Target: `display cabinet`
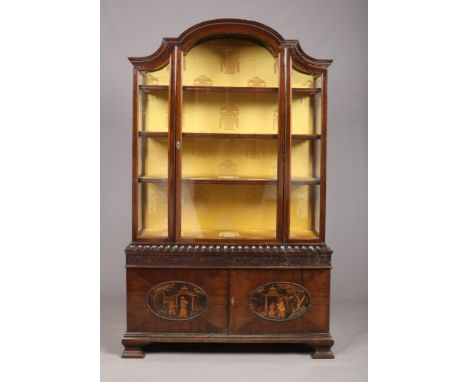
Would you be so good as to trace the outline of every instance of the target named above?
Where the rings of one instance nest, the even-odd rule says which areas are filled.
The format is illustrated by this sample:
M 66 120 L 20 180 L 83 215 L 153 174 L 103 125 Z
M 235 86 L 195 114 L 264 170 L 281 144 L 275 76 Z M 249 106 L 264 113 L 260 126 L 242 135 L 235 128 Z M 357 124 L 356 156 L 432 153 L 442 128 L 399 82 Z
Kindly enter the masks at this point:
M 123 337 L 124 357 L 144 357 L 143 346 L 151 343 L 172 342 L 218 342 L 305 343 L 311 345 L 313 358 L 332 358 L 333 341 L 329 328 L 331 251 L 325 242 L 327 101 L 327 69 L 332 61 L 313 58 L 305 54 L 296 40 L 286 40 L 269 27 L 253 21 L 230 19 L 206 21 L 189 29 L 176 38 L 165 38 L 160 48 L 149 57 L 129 58 L 134 67 L 133 84 L 133 146 L 132 189 L 133 207 L 132 241 L 126 249 L 127 299 L 127 331 Z

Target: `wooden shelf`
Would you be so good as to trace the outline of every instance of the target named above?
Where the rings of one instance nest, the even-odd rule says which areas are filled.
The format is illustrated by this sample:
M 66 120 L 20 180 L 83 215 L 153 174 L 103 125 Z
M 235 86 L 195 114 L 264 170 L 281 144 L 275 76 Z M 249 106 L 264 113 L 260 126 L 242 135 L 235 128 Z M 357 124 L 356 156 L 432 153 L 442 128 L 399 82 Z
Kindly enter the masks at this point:
M 297 179 L 292 178 L 291 181 L 292 185 L 319 185 L 321 182 L 322 181 L 318 178 L 313 178 L 307 179 L 305 178 L 301 179 L 295 178 Z
M 168 133 L 167 132 L 163 132 L 145 131 L 139 131 L 138 134 L 139 136 L 144 137 L 167 137 L 168 135 Z
M 181 237 L 185 240 L 190 240 L 191 238 L 198 239 L 202 238 L 211 239 L 222 239 L 228 241 L 233 241 L 245 239 L 275 240 L 276 236 L 276 230 L 260 230 L 256 231 L 252 230 L 235 230 L 231 231 L 227 230 L 203 230 L 197 229 L 183 228 L 181 233 Z
M 140 183 L 166 183 L 168 182 L 168 178 L 153 177 L 145 176 L 141 176 L 137 178 Z
M 188 138 L 234 138 L 257 139 L 277 139 L 279 134 L 247 134 L 225 133 L 203 133 L 187 132 L 183 132 L 181 136 Z M 165 132 L 143 131 L 139 131 L 138 135 L 142 137 L 167 137 L 169 133 Z M 321 139 L 321 134 L 293 134 L 291 139 L 305 139 L 316 140 Z
M 300 230 L 292 228 L 291 228 L 289 237 L 292 239 L 303 239 L 307 240 L 314 239 L 318 239 L 319 237 L 318 233 L 314 230 Z
M 316 94 L 321 92 L 321 88 L 292 88 L 292 92 L 298 94 L 311 95 Z
M 220 178 L 198 177 L 191 177 L 189 178 L 183 178 L 180 180 L 184 183 L 203 184 L 229 184 L 252 185 L 273 185 L 277 184 L 277 179 L 259 178 Z M 140 176 L 137 180 L 141 183 L 167 183 L 169 179 L 165 178 L 144 176 Z
M 277 179 L 259 178 L 218 178 L 198 177 L 200 178 L 193 177 L 188 178 L 183 178 L 181 179 L 183 183 L 206 184 L 230 184 L 265 185 L 273 185 L 277 183 Z M 144 176 L 140 176 L 137 180 L 141 183 L 167 183 L 168 179 L 166 178 Z M 319 185 L 322 180 L 315 178 L 311 179 L 292 179 L 291 182 L 294 185 Z
M 317 140 L 321 139 L 321 135 L 319 134 L 292 134 L 292 139 L 304 139 Z
M 263 93 L 274 93 L 279 91 L 279 87 L 249 87 L 227 86 L 183 86 L 183 90 L 188 91 L 194 91 L 217 92 L 230 92 Z
M 279 91 L 279 87 L 249 87 L 227 86 L 183 86 L 183 90 L 188 91 L 218 92 L 230 92 L 253 93 L 274 93 Z M 148 93 L 162 91 L 168 91 L 169 87 L 168 85 L 139 85 L 139 88 L 143 91 Z M 321 92 L 321 88 L 292 88 L 292 92 L 298 94 L 313 95 Z
M 192 138 L 237 138 L 260 139 L 273 139 L 278 138 L 278 134 L 246 134 L 224 133 L 201 133 L 183 132 L 182 135 L 183 137 Z
M 145 91 L 143 92 L 150 93 L 160 91 L 168 91 L 169 87 L 168 85 L 139 85 L 140 90 Z
M 140 229 L 138 233 L 138 237 L 141 238 L 167 238 L 168 236 L 168 230 L 156 229 Z
M 183 183 L 204 184 L 229 184 L 250 185 L 273 185 L 277 184 L 277 179 L 257 178 L 205 178 L 199 177 L 201 178 L 190 177 L 192 178 L 183 178 L 181 179 Z

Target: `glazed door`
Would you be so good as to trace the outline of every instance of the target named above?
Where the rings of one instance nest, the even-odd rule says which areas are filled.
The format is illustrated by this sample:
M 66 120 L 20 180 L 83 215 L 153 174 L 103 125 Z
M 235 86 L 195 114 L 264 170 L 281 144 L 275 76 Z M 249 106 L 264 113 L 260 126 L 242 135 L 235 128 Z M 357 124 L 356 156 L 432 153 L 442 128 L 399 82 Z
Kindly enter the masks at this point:
M 326 175 L 325 166 L 326 154 L 325 150 L 326 130 L 326 74 L 319 72 L 308 72 L 304 69 L 298 70 L 288 59 L 288 70 L 290 74 L 290 79 L 288 88 L 290 103 L 288 114 L 286 149 L 287 156 L 285 173 L 286 177 L 285 186 L 286 201 L 285 210 L 285 226 L 286 238 L 290 241 L 300 242 L 309 241 L 323 241 L 325 224 L 325 195 Z
M 166 270 L 144 269 L 127 269 L 127 323 L 129 332 L 184 333 L 210 333 L 227 334 L 228 271 L 219 270 Z
M 177 205 L 176 238 L 180 241 L 276 241 L 283 236 L 282 221 L 283 188 L 282 177 L 282 151 L 283 133 L 279 128 L 282 115 L 280 77 L 282 53 L 276 56 L 259 44 L 247 40 L 233 39 L 215 39 L 197 45 L 185 54 L 179 53 L 180 88 L 179 121 L 177 135 Z
M 230 272 L 230 291 L 231 295 L 230 320 L 230 334 L 241 334 L 245 335 L 268 334 L 319 333 L 328 333 L 330 270 L 235 270 Z
M 172 105 L 174 83 L 173 74 L 173 53 L 170 58 L 162 62 L 156 70 L 143 70 L 135 72 L 134 129 L 136 129 L 134 138 L 133 199 L 134 208 L 133 225 L 133 238 L 145 241 L 168 241 L 174 238 L 173 219 L 173 195 L 174 191 L 173 160 L 174 151 L 173 147 L 174 133 L 171 103 Z

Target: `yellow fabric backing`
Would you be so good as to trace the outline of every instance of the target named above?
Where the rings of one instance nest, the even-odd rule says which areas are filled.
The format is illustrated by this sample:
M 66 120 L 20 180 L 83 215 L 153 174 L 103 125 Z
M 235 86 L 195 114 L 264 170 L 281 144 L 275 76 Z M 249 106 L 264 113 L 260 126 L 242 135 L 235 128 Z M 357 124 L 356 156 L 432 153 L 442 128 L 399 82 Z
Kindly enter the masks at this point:
M 261 238 L 274 238 L 276 234 L 276 186 L 228 185 L 212 184 L 208 185 L 198 184 L 182 184 L 182 236 L 193 237 L 234 238 L 238 237 Z
M 168 176 L 168 147 L 167 138 L 146 138 L 147 143 L 145 163 L 145 172 L 144 176 L 160 177 L 167 178 Z
M 294 68 L 292 68 L 291 75 L 291 86 L 294 88 L 308 88 L 321 87 L 321 77 L 316 75 L 302 73 Z
M 311 162 L 313 147 L 310 141 L 306 140 L 292 140 L 291 147 L 291 176 L 293 179 L 302 178 L 311 178 L 314 176 L 313 172 L 312 161 Z
M 217 39 L 202 43 L 192 48 L 184 58 L 182 76 L 184 85 L 236 86 L 261 86 L 274 87 L 278 86 L 279 77 L 278 60 L 265 48 L 260 45 L 246 40 L 226 39 Z
M 295 94 L 294 93 L 292 97 L 291 108 L 291 134 L 314 134 L 315 130 L 314 121 L 314 115 L 313 108 L 311 104 L 313 100 L 311 96 Z
M 145 131 L 166 132 L 168 131 L 169 114 L 168 95 L 167 91 L 161 91 L 154 94 L 147 94 L 146 98 L 145 121 Z
M 271 139 L 225 139 L 213 138 L 215 139 L 201 138 L 184 138 L 183 145 L 182 177 L 207 177 L 214 178 L 226 176 L 245 178 L 267 178 L 276 179 L 277 169 L 277 139 Z
M 185 91 L 183 97 L 183 115 L 182 124 L 184 132 L 223 133 L 245 133 L 268 134 L 277 133 L 278 129 L 278 95 L 267 93 L 260 94 L 224 92 L 201 92 Z
M 292 185 L 291 190 L 290 227 L 290 238 L 316 238 L 319 230 L 318 224 L 319 220 L 319 211 L 320 187 L 316 186 L 300 185 L 296 186 Z
M 170 83 L 170 66 L 168 63 L 166 66 L 158 70 L 154 71 L 149 71 L 144 74 L 144 78 L 143 80 L 145 85 L 169 85 Z
M 168 195 L 167 184 L 154 183 L 149 183 L 141 185 L 146 188 L 146 202 L 141 204 L 146 205 L 146 209 L 143 211 L 145 224 L 143 231 L 140 235 L 142 237 L 150 237 L 152 236 L 163 237 L 168 235 Z

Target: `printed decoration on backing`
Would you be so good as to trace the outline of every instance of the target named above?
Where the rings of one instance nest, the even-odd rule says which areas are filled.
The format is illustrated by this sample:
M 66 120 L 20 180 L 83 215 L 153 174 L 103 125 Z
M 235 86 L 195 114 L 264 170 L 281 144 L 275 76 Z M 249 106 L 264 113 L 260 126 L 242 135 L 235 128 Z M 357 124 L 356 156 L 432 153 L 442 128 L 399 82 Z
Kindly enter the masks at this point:
M 250 298 L 250 308 L 255 314 L 264 319 L 276 321 L 285 321 L 298 318 L 306 313 L 311 308 L 311 297 L 307 290 L 298 284 L 286 282 L 275 282 L 266 284 L 255 289 Z
M 153 287 L 149 292 L 147 296 L 147 305 L 151 312 L 163 319 L 172 320 L 185 320 L 192 319 L 198 316 L 207 309 L 207 296 L 205 291 L 201 288 L 189 282 L 177 281 L 172 281 L 159 284 Z

